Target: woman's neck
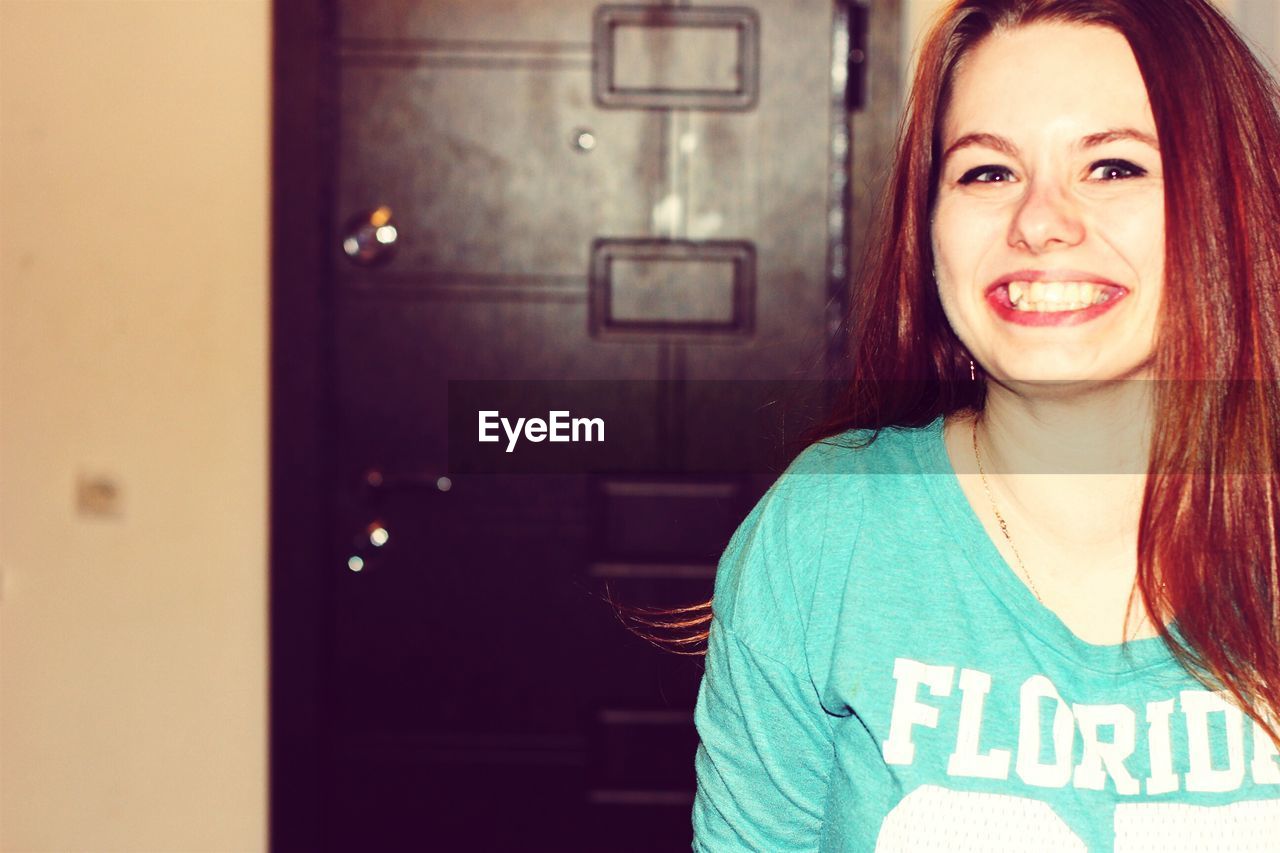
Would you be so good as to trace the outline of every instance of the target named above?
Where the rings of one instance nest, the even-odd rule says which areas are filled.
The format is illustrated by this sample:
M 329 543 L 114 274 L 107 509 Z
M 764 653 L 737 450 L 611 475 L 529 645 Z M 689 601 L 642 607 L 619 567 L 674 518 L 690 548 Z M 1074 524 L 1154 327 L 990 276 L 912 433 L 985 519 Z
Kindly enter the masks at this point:
M 1066 385 L 1008 385 L 990 383 L 985 408 L 979 418 L 980 437 L 987 471 L 999 474 L 1056 475 L 1134 476 L 1146 474 L 1152 431 L 1152 382 L 1135 380 L 1085 388 Z
M 944 435 L 953 464 L 976 513 L 1011 566 L 1024 563 L 1037 595 L 1081 636 L 1093 642 L 1117 642 L 1121 636 L 1135 637 L 1141 628 L 1142 608 L 1126 610 L 1136 568 L 1138 528 L 1146 482 L 1147 455 L 1151 437 L 1150 382 L 1129 382 L 1083 392 L 1065 387 L 1023 389 L 991 384 L 985 410 L 976 418 L 950 417 Z M 973 444 L 976 435 L 985 475 L 979 475 Z M 996 524 L 997 514 L 1007 522 L 1007 535 Z M 1006 535 L 1016 545 L 1016 555 L 1006 542 Z

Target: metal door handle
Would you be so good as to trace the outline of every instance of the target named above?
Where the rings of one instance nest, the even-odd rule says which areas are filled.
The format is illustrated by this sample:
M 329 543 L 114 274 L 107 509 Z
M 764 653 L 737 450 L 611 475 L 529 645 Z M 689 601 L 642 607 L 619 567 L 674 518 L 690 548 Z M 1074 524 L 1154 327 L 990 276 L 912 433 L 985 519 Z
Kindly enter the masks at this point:
M 394 255 L 399 236 L 398 230 L 392 220 L 392 210 L 383 205 L 371 210 L 362 212 L 350 218 L 343 229 L 342 248 L 344 253 L 351 262 L 360 266 L 370 267 L 386 264 Z

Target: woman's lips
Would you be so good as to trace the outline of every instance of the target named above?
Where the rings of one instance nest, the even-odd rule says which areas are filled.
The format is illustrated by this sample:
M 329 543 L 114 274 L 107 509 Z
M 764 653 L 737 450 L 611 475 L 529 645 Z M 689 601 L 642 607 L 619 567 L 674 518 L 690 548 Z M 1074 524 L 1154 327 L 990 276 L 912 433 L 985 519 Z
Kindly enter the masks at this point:
M 1088 322 L 1106 313 L 1122 301 L 1130 293 L 1127 289 L 1109 282 L 1086 276 L 1056 279 L 1050 279 L 1042 273 L 1024 273 L 1005 277 L 989 287 L 986 293 L 986 300 L 1000 318 L 1009 322 L 1026 326 L 1072 326 Z M 1033 282 L 1043 282 L 1046 286 L 1055 282 L 1060 283 L 1065 281 L 1084 283 L 1099 292 L 1100 301 L 1074 309 L 1045 311 L 1016 308 L 1010 292 L 1010 284 L 1014 287 L 1021 303 L 1025 304 L 1031 301 L 1029 291 Z

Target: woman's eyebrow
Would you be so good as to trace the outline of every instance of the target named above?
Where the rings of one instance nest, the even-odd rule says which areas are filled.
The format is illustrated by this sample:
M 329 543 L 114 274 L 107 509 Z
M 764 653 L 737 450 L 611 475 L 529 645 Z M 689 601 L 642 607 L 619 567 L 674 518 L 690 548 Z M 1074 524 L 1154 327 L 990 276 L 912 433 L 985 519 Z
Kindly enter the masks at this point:
M 945 151 L 942 159 L 946 160 L 956 151 L 966 147 L 975 146 L 987 147 L 1012 157 L 1018 157 L 1019 149 L 1009 139 L 990 133 L 970 133 L 962 136 L 949 146 Z
M 1084 137 L 1082 141 L 1082 147 L 1087 148 L 1094 147 L 1114 141 L 1123 140 L 1133 140 L 1145 143 L 1157 151 L 1161 150 L 1156 137 L 1148 133 L 1132 128 L 1117 128 Z
M 977 146 L 990 148 L 1011 157 L 1019 157 L 1019 148 L 1005 137 L 989 133 L 969 133 L 960 137 L 945 150 L 942 160 L 945 160 L 955 152 L 966 147 Z M 1154 135 L 1132 128 L 1116 128 L 1085 136 L 1081 139 L 1080 146 L 1086 149 L 1096 147 L 1110 142 L 1122 140 L 1134 140 L 1148 145 L 1157 151 L 1160 150 L 1158 140 Z

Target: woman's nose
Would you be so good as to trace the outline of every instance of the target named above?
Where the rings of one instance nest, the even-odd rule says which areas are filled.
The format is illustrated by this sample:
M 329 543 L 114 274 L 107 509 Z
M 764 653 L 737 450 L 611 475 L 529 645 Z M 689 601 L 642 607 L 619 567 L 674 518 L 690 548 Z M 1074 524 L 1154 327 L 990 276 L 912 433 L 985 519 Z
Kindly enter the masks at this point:
M 1028 190 L 1015 210 L 1009 236 L 1010 245 L 1036 254 L 1078 244 L 1085 237 L 1085 226 L 1076 202 L 1063 188 L 1047 182 L 1038 183 L 1033 180 L 1028 186 Z

